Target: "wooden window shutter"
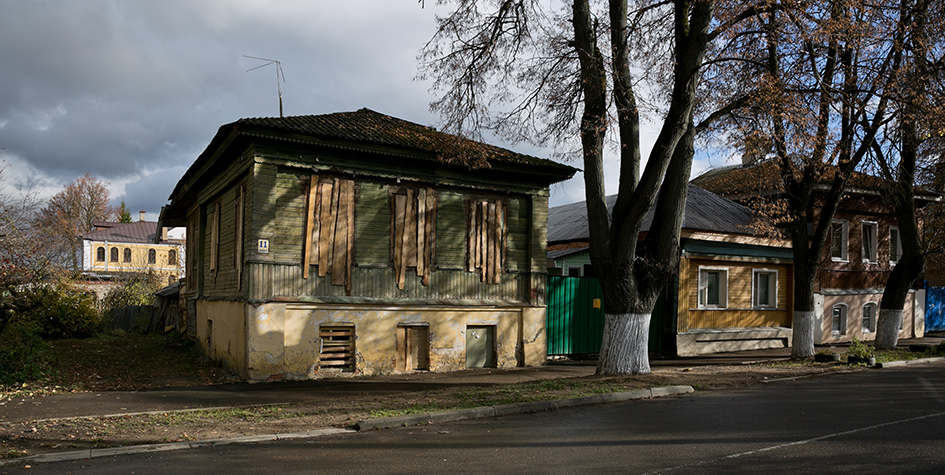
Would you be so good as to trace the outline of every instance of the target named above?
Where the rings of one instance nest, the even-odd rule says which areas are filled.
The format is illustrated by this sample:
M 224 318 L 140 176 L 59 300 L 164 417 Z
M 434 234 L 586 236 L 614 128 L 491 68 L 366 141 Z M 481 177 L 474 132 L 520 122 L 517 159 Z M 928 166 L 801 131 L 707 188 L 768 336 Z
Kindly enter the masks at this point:
M 420 278 L 422 285 L 428 286 L 435 256 L 436 232 L 436 212 L 437 202 L 435 189 L 430 188 L 399 187 L 392 190 L 390 196 L 391 215 L 390 238 L 394 275 L 399 289 L 404 289 L 407 269 L 413 267 Z
M 210 221 L 210 271 L 216 271 L 218 262 L 219 232 L 220 213 L 221 207 L 219 201 L 213 204 L 213 209 Z
M 467 271 L 480 273 L 480 281 L 497 284 L 501 282 L 502 270 L 506 264 L 507 220 L 507 206 L 503 200 L 489 200 L 477 199 L 467 201 L 467 228 L 466 232 L 467 254 Z
M 235 222 L 234 245 L 234 265 L 236 272 L 236 276 L 238 289 L 241 289 L 242 280 L 241 278 L 243 255 L 243 232 L 245 189 L 243 185 L 240 185 L 235 206 Z
M 303 258 L 303 277 L 308 279 L 311 265 L 316 265 L 318 278 L 330 275 L 332 285 L 344 285 L 349 293 L 351 289 L 351 270 L 353 258 L 355 193 L 353 180 L 317 176 L 313 175 L 310 179 L 307 198 L 305 229 L 305 240 Z

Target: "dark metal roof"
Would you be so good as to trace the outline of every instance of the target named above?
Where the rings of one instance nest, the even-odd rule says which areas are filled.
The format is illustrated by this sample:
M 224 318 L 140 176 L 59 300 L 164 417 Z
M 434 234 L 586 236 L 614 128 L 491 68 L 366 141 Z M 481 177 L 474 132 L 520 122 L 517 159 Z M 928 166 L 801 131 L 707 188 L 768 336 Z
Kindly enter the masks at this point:
M 438 161 L 475 168 L 489 167 L 489 162 L 502 162 L 551 169 L 571 176 L 576 170 L 571 167 L 549 160 L 522 154 L 506 149 L 438 131 L 434 128 L 383 114 L 366 108 L 355 111 L 315 115 L 292 116 L 281 118 L 243 118 L 234 123 L 237 127 L 249 126 L 273 129 L 285 132 L 292 132 L 325 139 L 335 139 L 386 146 L 400 147 L 434 154 Z
M 749 226 L 754 221 L 755 216 L 750 209 L 700 187 L 689 184 L 682 228 L 689 230 L 742 234 L 754 234 Z M 584 201 L 555 207 L 549 209 L 547 239 L 548 243 L 584 240 L 589 240 L 588 226 L 586 214 L 586 205 Z M 654 214 L 652 208 L 644 218 L 641 231 L 648 231 Z M 606 196 L 607 211 L 611 213 L 617 195 Z

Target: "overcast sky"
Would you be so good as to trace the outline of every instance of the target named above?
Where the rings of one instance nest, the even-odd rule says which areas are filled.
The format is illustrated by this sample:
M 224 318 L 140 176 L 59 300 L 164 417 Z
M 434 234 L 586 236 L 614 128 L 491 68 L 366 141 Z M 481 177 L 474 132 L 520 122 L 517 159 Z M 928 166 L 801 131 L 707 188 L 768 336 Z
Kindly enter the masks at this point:
M 435 8 L 429 0 L 423 9 L 413 0 L 271 2 L 247 0 L 78 1 L 0 0 L 0 167 L 5 168 L 4 185 L 31 189 L 45 198 L 86 172 L 107 181 L 116 204 L 123 199 L 132 210 L 147 210 L 153 218 L 184 171 L 209 142 L 219 126 L 245 116 L 278 116 L 273 69 L 245 72 L 258 63 L 241 55 L 278 58 L 285 65 L 285 115 L 316 114 L 369 108 L 404 119 L 436 126 L 440 119 L 428 110 L 430 84 L 416 81 L 416 52 L 433 33 Z M 581 176 L 552 188 L 552 205 L 584 199 Z M 549 152 L 528 145 L 492 142 L 525 153 L 548 157 Z M 616 192 L 616 164 L 611 157 L 608 166 L 608 192 Z M 657 131 L 651 126 L 644 128 L 644 142 L 648 148 Z M 693 165 L 695 174 L 707 167 L 702 159 Z

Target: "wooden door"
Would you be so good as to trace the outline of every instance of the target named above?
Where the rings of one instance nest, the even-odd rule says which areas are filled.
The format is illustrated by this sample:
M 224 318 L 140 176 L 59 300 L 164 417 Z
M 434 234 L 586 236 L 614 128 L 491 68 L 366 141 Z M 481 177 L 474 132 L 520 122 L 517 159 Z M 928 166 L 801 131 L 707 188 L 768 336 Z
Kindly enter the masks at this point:
M 405 371 L 422 370 L 429 370 L 429 327 L 423 326 L 407 326 L 405 330 Z

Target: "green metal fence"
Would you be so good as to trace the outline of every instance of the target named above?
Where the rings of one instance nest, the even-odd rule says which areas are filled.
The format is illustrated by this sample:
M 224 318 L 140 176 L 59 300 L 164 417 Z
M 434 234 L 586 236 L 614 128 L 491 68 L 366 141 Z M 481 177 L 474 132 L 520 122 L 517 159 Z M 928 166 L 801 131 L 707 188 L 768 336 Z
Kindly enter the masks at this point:
M 546 320 L 548 355 L 577 355 L 598 353 L 600 349 L 604 321 L 601 286 L 596 278 L 583 277 L 549 276 L 547 288 L 547 313 Z M 595 309 L 595 298 L 598 304 Z
M 599 353 L 602 340 L 604 321 L 602 292 L 598 279 L 591 277 L 573 277 L 549 275 L 547 289 L 547 312 L 546 317 L 547 355 L 555 356 L 589 355 Z M 661 296 L 654 309 L 651 319 L 649 341 L 649 352 L 661 352 L 660 328 L 663 316 L 675 308 L 675 289 Z

